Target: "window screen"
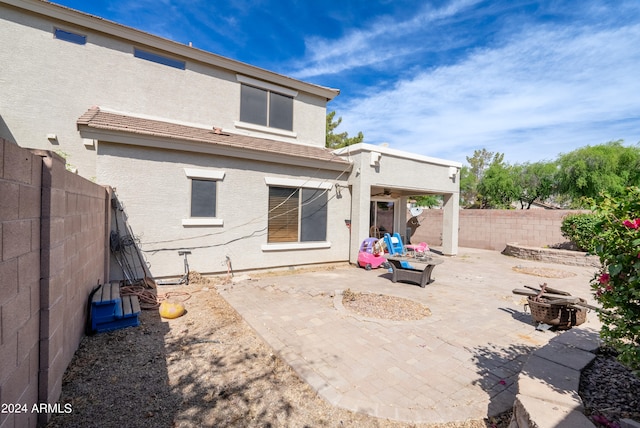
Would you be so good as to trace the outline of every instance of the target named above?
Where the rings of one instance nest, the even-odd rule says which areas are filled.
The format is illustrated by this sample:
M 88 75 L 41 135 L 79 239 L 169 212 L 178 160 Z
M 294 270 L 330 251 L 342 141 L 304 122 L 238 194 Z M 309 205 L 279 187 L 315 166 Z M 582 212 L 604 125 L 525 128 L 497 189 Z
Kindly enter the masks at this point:
M 134 56 L 138 58 L 153 62 L 164 65 L 184 70 L 186 67 L 185 61 L 178 60 L 154 53 L 142 50 L 136 48 L 134 51 Z
M 54 31 L 55 38 L 69 42 L 82 45 L 86 44 L 86 36 L 56 28 Z
M 192 179 L 191 206 L 191 217 L 216 217 L 216 181 L 202 180 Z
M 327 194 L 326 190 L 318 189 L 302 189 L 301 226 L 300 241 L 304 242 L 313 241 L 325 241 L 327 229 Z
M 242 84 L 241 89 L 240 121 L 265 126 L 287 130 L 293 130 L 293 98 L 289 96 Z
M 267 126 L 267 103 L 268 91 L 245 85 L 241 85 L 241 105 L 240 120 L 246 122 L 260 125 Z
M 286 130 L 293 130 L 293 98 L 271 92 L 270 94 L 269 117 L 269 126 Z

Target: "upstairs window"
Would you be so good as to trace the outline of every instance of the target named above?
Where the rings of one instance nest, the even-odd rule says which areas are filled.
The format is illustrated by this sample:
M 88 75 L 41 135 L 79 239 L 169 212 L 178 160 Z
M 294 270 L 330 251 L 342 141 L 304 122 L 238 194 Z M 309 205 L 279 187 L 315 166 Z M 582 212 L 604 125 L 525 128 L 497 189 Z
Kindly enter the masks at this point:
M 186 63 L 183 61 L 175 59 L 151 52 L 135 48 L 134 47 L 134 57 L 142 59 L 175 68 L 183 70 L 186 68 Z
M 293 131 L 293 98 L 289 96 L 280 94 L 272 91 L 243 84 L 241 87 L 241 105 L 240 120 L 244 122 L 275 128 Z
M 244 124 L 254 125 L 259 127 L 272 128 L 272 130 L 279 130 L 284 133 L 292 134 L 293 128 L 293 101 L 299 93 L 291 88 L 286 87 L 238 74 L 236 77 L 241 86 L 240 101 L 240 122 L 237 126 Z
M 86 36 L 57 28 L 54 28 L 54 38 L 77 44 L 82 45 L 86 44 Z

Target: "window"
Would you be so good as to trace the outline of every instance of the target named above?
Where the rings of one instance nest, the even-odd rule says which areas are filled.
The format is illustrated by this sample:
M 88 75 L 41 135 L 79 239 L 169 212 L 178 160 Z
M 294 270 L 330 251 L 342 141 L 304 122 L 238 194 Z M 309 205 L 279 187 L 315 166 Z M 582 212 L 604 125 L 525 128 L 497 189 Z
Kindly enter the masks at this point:
M 186 67 L 185 61 L 178 60 L 154 53 L 135 48 L 134 49 L 134 56 L 138 58 L 164 65 L 184 70 Z
M 271 186 L 269 190 L 268 243 L 325 241 L 327 230 L 327 189 L 305 188 L 300 189 L 296 188 L 277 187 Z
M 267 107 L 268 91 L 261 89 L 245 85 L 241 85 L 241 105 L 240 120 L 246 122 L 267 126 L 268 122 L 267 117 Z
M 61 29 L 55 28 L 54 33 L 55 38 L 69 42 L 77 44 L 82 45 L 86 44 L 86 36 L 67 31 Z
M 197 179 L 192 179 L 191 206 L 191 217 L 216 217 L 216 181 L 203 180 Z
M 269 90 L 243 84 L 241 84 L 241 93 L 240 120 L 244 122 L 275 128 L 291 131 L 293 130 L 293 97 Z
M 218 181 L 223 179 L 225 173 L 221 171 L 204 170 L 189 168 L 185 168 L 185 174 L 190 180 L 190 194 L 189 217 L 182 220 L 182 226 L 223 226 L 223 221 L 218 216 Z

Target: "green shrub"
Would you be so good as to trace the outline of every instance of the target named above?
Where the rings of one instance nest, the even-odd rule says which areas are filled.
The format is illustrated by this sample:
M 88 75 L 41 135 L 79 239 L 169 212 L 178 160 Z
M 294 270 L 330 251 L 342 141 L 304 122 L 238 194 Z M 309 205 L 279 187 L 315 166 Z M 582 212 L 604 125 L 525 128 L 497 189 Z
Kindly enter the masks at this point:
M 640 188 L 632 187 L 622 196 L 612 197 L 608 195 L 593 208 L 601 218 L 595 238 L 596 252 L 600 259 L 602 266 L 591 281 L 591 286 L 596 298 L 601 304 L 604 310 L 599 312 L 599 317 L 603 324 L 600 334 L 606 344 L 610 345 L 620 352 L 618 359 L 640 374 Z
M 594 239 L 597 233 L 598 226 L 602 219 L 600 214 L 593 213 L 568 214 L 563 220 L 561 227 L 561 231 L 563 236 L 569 239 L 577 245 L 580 250 L 591 253 L 595 253 L 596 247 L 596 243 Z

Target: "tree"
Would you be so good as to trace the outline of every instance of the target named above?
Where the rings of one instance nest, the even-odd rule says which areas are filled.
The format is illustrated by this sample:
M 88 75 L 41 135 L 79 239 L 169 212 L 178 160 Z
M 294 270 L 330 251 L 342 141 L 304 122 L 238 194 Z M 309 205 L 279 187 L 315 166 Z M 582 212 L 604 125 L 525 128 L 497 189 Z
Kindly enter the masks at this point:
M 550 197 L 556 190 L 556 175 L 557 167 L 555 163 L 551 162 L 538 162 L 532 163 L 517 164 L 510 168 L 516 189 L 517 195 L 516 199 L 519 201 L 522 209 L 530 209 L 531 205 L 537 200 L 544 200 Z
M 560 155 L 558 159 L 558 175 L 559 191 L 571 197 L 575 206 L 584 206 L 586 198 L 599 199 L 602 192 L 615 196 L 623 194 L 628 186 L 640 185 L 640 146 L 623 146 L 622 140 L 594 146 L 586 146 L 565 154 Z
M 348 137 L 348 133 L 346 131 L 335 135 L 334 130 L 342 123 L 342 119 L 340 116 L 335 122 L 334 119 L 336 112 L 332 111 L 326 115 L 326 147 L 332 149 L 336 149 L 359 143 L 363 142 L 364 138 L 363 133 L 360 131 L 356 137 Z
M 460 171 L 460 206 L 463 207 L 470 208 L 475 202 L 476 198 L 477 190 L 476 191 L 477 183 L 475 177 L 470 171 L 470 167 L 463 165 Z
M 478 186 L 482 179 L 486 171 L 492 163 L 499 162 L 503 162 L 504 154 L 499 153 L 489 152 L 484 148 L 480 150 L 475 150 L 472 157 L 466 157 L 469 167 L 463 166 L 461 173 L 461 198 L 465 207 L 470 208 L 478 208 L 482 207 L 482 196 L 478 192 Z
M 441 205 L 442 201 L 442 195 L 423 195 L 419 196 L 412 196 L 408 198 L 416 200 L 416 206 L 423 207 L 432 208 Z
M 502 161 L 502 157 L 497 157 L 494 161 L 487 169 L 477 187 L 481 202 L 480 208 L 510 208 L 512 203 L 518 196 L 518 189 L 516 185 L 511 170 L 513 168 L 506 164 Z

